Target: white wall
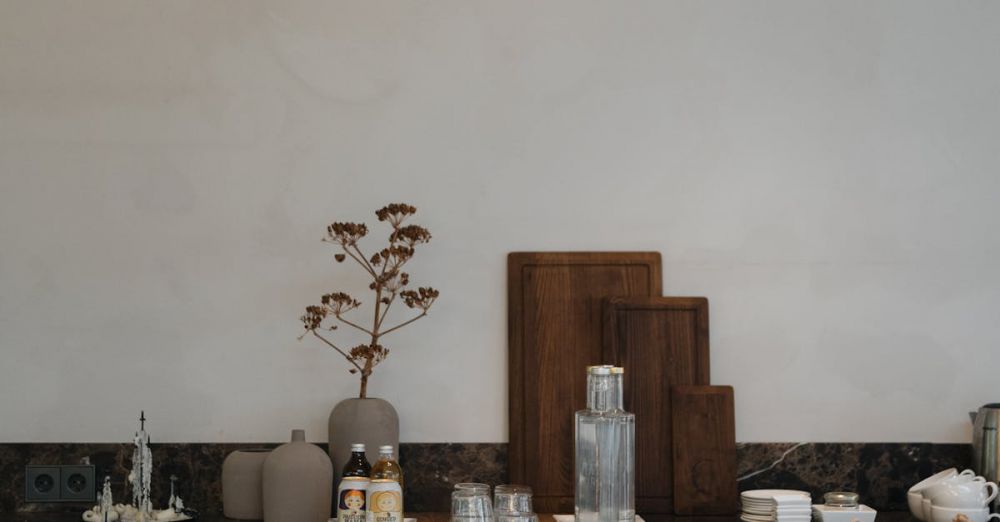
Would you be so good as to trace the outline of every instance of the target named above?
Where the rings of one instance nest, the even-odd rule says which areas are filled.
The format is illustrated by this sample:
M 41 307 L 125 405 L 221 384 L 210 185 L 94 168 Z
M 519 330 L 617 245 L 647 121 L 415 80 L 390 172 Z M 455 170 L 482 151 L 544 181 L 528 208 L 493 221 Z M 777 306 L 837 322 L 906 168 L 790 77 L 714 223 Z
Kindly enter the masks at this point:
M 521 250 L 661 250 L 668 295 L 707 295 L 711 300 L 713 381 L 737 388 L 737 439 L 744 441 L 967 441 L 966 410 L 1000 397 L 1000 233 L 1000 67 L 1000 3 L 980 1 L 532 2 L 409 1 L 405 2 L 98 2 L 0 2 L 0 441 L 126 441 L 143 407 L 159 441 L 278 441 L 296 426 L 321 441 L 329 408 L 357 389 L 343 362 L 316 342 L 296 342 L 301 309 L 324 292 L 361 283 L 357 270 L 331 264 L 332 250 L 318 241 L 329 221 L 366 219 L 386 201 L 411 201 L 436 237 L 413 262 L 414 281 L 443 291 L 432 316 L 386 340 L 394 353 L 375 375 L 370 390 L 398 406 L 405 441 L 506 441 L 506 252 Z

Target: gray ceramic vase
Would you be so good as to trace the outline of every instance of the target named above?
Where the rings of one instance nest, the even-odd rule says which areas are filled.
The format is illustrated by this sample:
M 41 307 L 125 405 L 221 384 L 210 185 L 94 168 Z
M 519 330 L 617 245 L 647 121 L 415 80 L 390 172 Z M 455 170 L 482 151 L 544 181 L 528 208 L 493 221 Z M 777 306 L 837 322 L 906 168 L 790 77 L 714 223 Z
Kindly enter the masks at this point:
M 351 454 L 350 447 L 352 443 L 364 443 L 366 447 L 366 455 L 372 464 L 377 460 L 378 447 L 382 445 L 392 445 L 398 452 L 399 438 L 399 422 L 397 412 L 389 402 L 376 398 L 354 398 L 344 400 L 337 404 L 332 411 L 329 418 L 329 450 L 338 482 L 342 471 Z
M 262 480 L 264 522 L 327 522 L 330 517 L 333 485 L 333 469 L 328 455 L 316 445 L 306 442 L 304 430 L 293 430 L 292 441 L 272 451 L 264 462 Z
M 262 495 L 262 476 L 264 460 L 270 455 L 271 450 L 263 449 L 254 450 L 238 450 L 229 454 L 224 461 L 222 471 L 222 489 L 224 514 L 226 518 L 241 520 L 263 520 Z

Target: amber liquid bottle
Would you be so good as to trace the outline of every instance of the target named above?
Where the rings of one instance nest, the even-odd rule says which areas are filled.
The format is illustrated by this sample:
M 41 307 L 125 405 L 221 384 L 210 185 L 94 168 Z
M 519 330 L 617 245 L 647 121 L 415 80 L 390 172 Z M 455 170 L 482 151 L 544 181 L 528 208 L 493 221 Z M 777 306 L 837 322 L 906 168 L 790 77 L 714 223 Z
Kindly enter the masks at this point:
M 379 446 L 379 459 L 372 469 L 371 474 L 371 479 L 386 479 L 393 480 L 399 483 L 402 490 L 403 486 L 403 473 L 401 467 L 395 459 L 394 456 L 393 446 L 389 445 Z
M 351 446 L 352 453 L 350 458 L 343 469 L 342 477 L 361 477 L 370 478 L 372 469 L 365 455 L 365 444 L 354 443 Z

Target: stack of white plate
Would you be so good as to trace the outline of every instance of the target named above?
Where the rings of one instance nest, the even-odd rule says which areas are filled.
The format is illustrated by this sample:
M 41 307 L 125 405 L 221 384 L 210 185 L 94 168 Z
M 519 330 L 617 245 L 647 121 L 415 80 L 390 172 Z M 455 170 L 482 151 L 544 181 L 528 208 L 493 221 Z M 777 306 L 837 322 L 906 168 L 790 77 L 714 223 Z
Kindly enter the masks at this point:
M 742 508 L 741 521 L 746 522 L 811 522 L 811 497 L 808 492 L 792 490 L 769 489 L 767 490 L 749 490 L 741 493 L 741 502 Z

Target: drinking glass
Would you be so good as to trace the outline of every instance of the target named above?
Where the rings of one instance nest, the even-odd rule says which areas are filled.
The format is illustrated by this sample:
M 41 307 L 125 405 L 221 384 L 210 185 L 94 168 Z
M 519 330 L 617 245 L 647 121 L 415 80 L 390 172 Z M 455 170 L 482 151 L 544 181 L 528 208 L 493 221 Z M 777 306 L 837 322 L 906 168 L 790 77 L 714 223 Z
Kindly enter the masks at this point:
M 472 490 L 484 492 L 489 496 L 490 488 L 489 484 L 479 483 L 474 483 L 470 482 L 468 483 L 459 483 L 455 484 L 454 489 L 457 490 Z
M 452 522 L 493 522 L 494 518 L 493 508 L 489 495 L 489 486 L 482 484 L 458 484 L 452 494 Z
M 532 491 L 529 486 L 517 485 L 500 485 L 495 488 L 495 506 L 497 522 L 537 522 L 538 518 L 533 512 L 532 499 Z

